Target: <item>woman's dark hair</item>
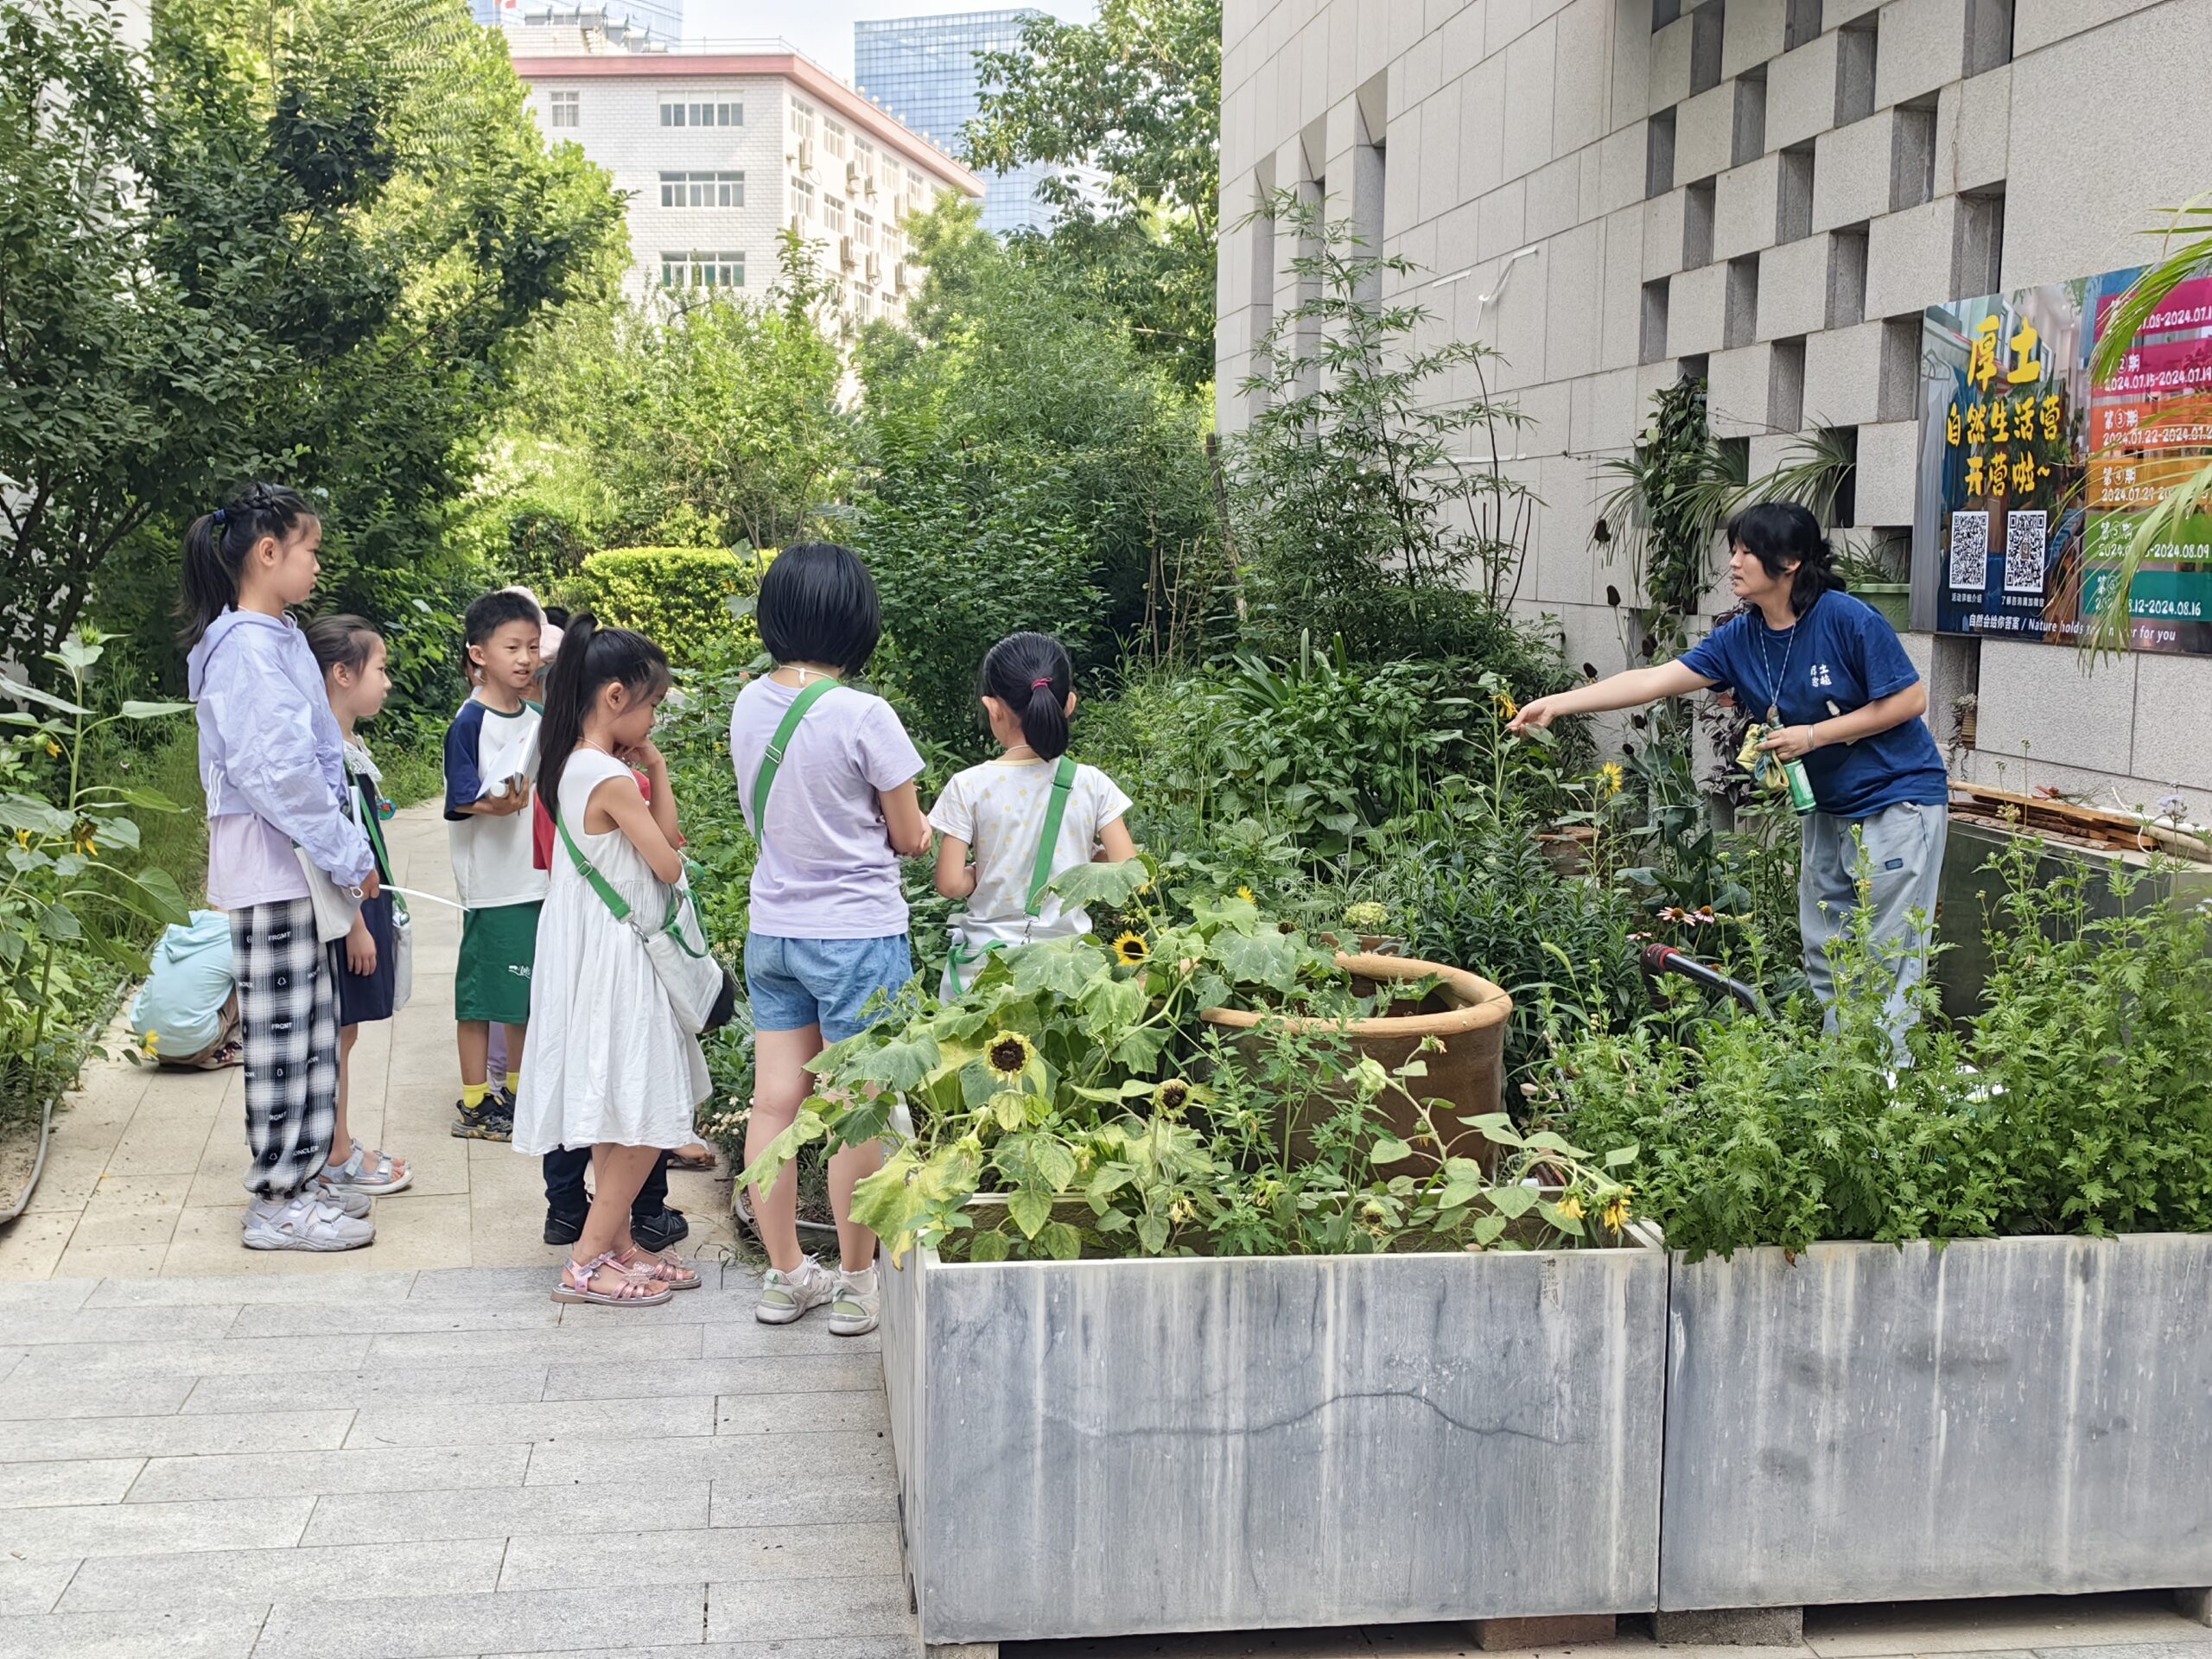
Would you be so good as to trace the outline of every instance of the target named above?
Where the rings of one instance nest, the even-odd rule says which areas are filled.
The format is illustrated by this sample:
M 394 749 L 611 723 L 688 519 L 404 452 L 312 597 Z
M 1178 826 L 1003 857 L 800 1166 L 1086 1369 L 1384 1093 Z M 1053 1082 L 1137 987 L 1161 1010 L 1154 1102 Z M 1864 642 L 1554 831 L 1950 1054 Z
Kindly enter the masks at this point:
M 567 608 L 556 605 L 550 605 L 543 607 L 544 620 L 549 625 L 564 629 L 568 625 L 570 613 Z
M 364 671 L 381 636 L 374 625 L 357 614 L 333 613 L 316 618 L 303 630 L 308 645 L 326 677 L 335 667 L 344 666 L 357 675 Z
M 1774 501 L 1757 504 L 1741 511 L 1730 520 L 1725 535 L 1732 550 L 1739 544 L 1758 559 L 1770 577 L 1779 578 L 1793 563 L 1796 567 L 1790 600 L 1793 614 L 1803 615 L 1823 592 L 1842 590 L 1844 582 L 1833 569 L 1833 551 L 1812 512 L 1796 503 Z
M 550 812 L 557 810 L 561 773 L 582 736 L 582 727 L 602 686 L 617 682 L 643 698 L 665 690 L 670 683 L 670 667 L 662 648 L 643 634 L 620 628 L 600 628 L 594 615 L 585 611 L 572 617 L 547 679 L 539 739 L 538 790 Z
M 257 482 L 246 486 L 226 505 L 194 520 L 186 533 L 183 548 L 180 642 L 188 648 L 197 644 L 217 619 L 237 604 L 242 565 L 246 556 L 265 536 L 283 542 L 302 522 L 318 519 L 319 515 L 303 495 L 287 486 Z
M 764 647 L 778 663 L 817 663 L 833 665 L 849 674 L 859 674 L 871 657 L 881 635 L 880 604 L 874 583 L 859 554 L 836 543 L 809 543 L 785 549 L 770 562 L 759 592 L 754 615 Z
M 1070 743 L 1065 705 L 1071 690 L 1071 665 L 1068 654 L 1057 640 L 1043 633 L 1027 632 L 1012 634 L 996 644 L 985 657 L 982 672 L 983 692 L 1005 704 L 1019 718 L 1025 740 L 1040 758 L 1052 760 L 1066 753 Z

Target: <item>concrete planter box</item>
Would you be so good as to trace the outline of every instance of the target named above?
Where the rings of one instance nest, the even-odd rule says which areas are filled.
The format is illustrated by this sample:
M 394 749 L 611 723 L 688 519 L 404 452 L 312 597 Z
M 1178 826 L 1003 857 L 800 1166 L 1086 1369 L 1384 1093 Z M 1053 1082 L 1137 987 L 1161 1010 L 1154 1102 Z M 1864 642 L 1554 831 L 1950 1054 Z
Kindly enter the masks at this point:
M 948 1264 L 921 1250 L 887 1276 L 882 1340 L 906 1554 L 925 1643 L 936 1646 L 1008 1640 L 1427 1620 L 1620 1613 L 1651 1609 L 1656 1589 L 1666 1255 L 1643 1246 L 1578 1252 L 1314 1258 Z
M 1775 1249 L 1672 1267 L 1660 1607 L 1678 1610 L 2196 1586 L 2212 1581 L 2212 1236 L 2148 1235 L 2111 1240 L 2041 1236 L 1929 1245 L 1820 1244 L 1792 1264 Z

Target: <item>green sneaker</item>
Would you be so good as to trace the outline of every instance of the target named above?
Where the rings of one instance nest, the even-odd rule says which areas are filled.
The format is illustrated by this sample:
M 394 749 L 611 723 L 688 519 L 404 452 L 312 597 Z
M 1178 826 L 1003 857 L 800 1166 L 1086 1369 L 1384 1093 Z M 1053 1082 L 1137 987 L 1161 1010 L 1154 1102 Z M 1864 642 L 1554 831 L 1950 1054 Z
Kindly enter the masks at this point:
M 831 1299 L 830 1332 L 841 1336 L 857 1336 L 874 1331 L 878 1324 L 880 1297 L 879 1277 L 875 1266 L 857 1273 L 838 1270 Z
M 771 1267 L 764 1276 L 755 1311 L 758 1321 L 773 1325 L 794 1323 L 810 1309 L 830 1300 L 834 1291 L 834 1276 L 809 1255 L 790 1274 Z

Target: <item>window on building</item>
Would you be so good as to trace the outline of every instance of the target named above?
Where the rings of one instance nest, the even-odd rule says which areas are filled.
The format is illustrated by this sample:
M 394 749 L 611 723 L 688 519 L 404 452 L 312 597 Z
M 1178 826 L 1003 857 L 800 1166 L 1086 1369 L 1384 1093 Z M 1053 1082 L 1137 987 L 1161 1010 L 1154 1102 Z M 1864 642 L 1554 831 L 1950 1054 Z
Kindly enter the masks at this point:
M 792 135 L 797 137 L 810 140 L 813 137 L 815 113 L 810 107 L 795 100 L 791 106 L 790 125 Z
M 803 180 L 793 179 L 791 182 L 795 204 L 795 211 L 810 219 L 817 215 L 817 192 L 813 185 Z
M 574 91 L 556 91 L 549 93 L 550 109 L 550 126 L 556 129 L 573 129 L 580 126 L 580 93 Z
M 746 284 L 743 251 L 711 252 L 696 251 L 661 253 L 661 283 L 664 289 L 701 288 L 741 288 Z
M 830 154 L 841 159 L 848 157 L 850 153 L 849 130 L 835 119 L 824 119 L 824 146 Z
M 846 230 L 845 203 L 841 198 L 826 194 L 823 196 L 823 220 L 826 227 L 832 232 L 842 233 Z
M 877 246 L 875 221 L 871 215 L 864 212 L 855 211 L 854 217 L 854 229 L 856 241 L 862 249 L 874 249 Z
M 663 127 L 728 127 L 743 125 L 743 104 L 736 101 L 664 101 L 659 105 L 660 124 Z
M 744 207 L 744 174 L 741 172 L 662 172 L 660 175 L 660 206 L 670 208 L 739 207 Z

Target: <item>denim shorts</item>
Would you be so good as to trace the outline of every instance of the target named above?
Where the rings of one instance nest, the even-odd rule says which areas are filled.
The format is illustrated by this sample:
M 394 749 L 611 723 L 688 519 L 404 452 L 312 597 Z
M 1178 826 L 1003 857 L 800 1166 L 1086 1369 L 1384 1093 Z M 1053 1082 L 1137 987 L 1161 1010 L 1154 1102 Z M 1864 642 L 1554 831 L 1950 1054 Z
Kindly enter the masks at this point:
M 878 990 L 894 995 L 914 976 L 907 934 L 860 939 L 786 938 L 755 933 L 748 935 L 745 947 L 745 976 L 756 1030 L 785 1031 L 818 1026 L 824 1042 L 831 1045 L 854 1035 L 874 1021 L 861 1010 Z

